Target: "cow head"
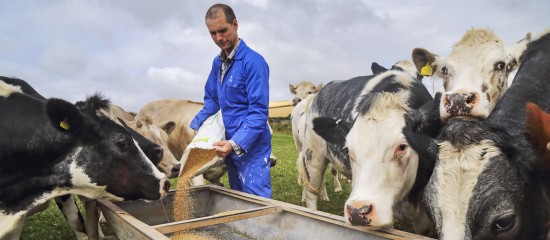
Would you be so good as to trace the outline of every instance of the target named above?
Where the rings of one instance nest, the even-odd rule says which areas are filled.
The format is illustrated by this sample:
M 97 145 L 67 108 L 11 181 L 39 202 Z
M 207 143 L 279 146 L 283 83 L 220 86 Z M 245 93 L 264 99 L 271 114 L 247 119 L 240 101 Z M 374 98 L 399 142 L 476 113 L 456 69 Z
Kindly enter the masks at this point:
M 289 84 L 289 87 L 290 91 L 294 96 L 293 102 L 293 106 L 296 106 L 299 102 L 305 98 L 310 94 L 315 94 L 319 92 L 323 85 L 322 83 L 316 86 L 312 83 L 308 81 L 304 81 L 296 85 L 292 84 Z
M 166 177 L 156 169 L 153 164 L 139 147 L 126 128 L 113 121 L 109 117 L 102 114 L 109 107 L 109 101 L 98 95 L 93 95 L 83 102 L 79 109 L 73 105 L 62 100 L 53 99 L 46 101 L 46 112 L 55 128 L 64 133 L 71 136 L 79 145 L 73 153 L 68 157 L 75 160 L 71 165 L 72 183 L 76 191 L 70 192 L 92 198 L 108 197 L 115 200 L 158 199 L 165 196 L 170 185 Z
M 344 215 L 347 222 L 354 225 L 370 225 L 380 227 L 384 227 L 393 225 L 394 206 L 404 201 L 410 201 L 414 204 L 420 204 L 418 195 L 412 199 L 410 193 L 415 188 L 418 174 L 424 166 L 429 173 L 430 167 L 419 162 L 418 154 L 409 147 L 402 130 L 408 123 L 410 116 L 418 106 L 412 106 L 413 86 L 424 88 L 409 75 L 399 71 L 391 71 L 377 76 L 383 80 L 368 94 L 363 96 L 356 108 L 358 115 L 354 122 L 321 117 L 313 119 L 313 130 L 329 143 L 339 146 L 346 152 L 350 162 L 353 179 L 352 184 L 352 191 L 345 204 Z M 379 84 L 388 84 L 385 88 Z
M 178 160 L 174 157 L 172 153 L 168 148 L 168 144 L 169 136 L 175 128 L 176 124 L 172 121 L 165 124 L 163 128 L 160 127 L 154 124 L 152 118 L 146 115 L 144 116 L 139 116 L 133 121 L 128 122 L 128 126 L 133 129 L 141 135 L 162 147 L 164 153 L 162 159 L 157 165 L 159 169 L 160 169 L 170 178 L 176 177 L 179 173 L 180 169 L 180 164 Z
M 532 39 L 530 33 L 511 48 L 506 48 L 498 37 L 491 31 L 487 29 L 470 29 L 459 42 L 455 44 L 450 54 L 445 58 L 440 57 L 425 49 L 419 48 L 414 49 L 412 55 L 413 60 L 419 72 L 442 79 L 445 92 L 442 98 L 440 107 L 441 117 L 444 121 L 456 116 L 468 116 L 485 119 L 494 108 L 496 103 L 507 89 L 508 75 L 518 67 L 520 57 Z
M 507 131 L 497 126 L 471 119 L 454 118 L 445 126 L 437 140 L 406 134 L 407 140 L 413 148 L 436 161 L 435 169 L 425 189 L 425 200 L 441 239 L 545 239 L 547 229 L 544 226 L 550 218 L 549 203 L 544 191 L 548 186 L 549 181 L 540 181 L 544 176 L 548 176 L 548 159 L 537 159 L 529 144 L 524 138 L 510 135 Z

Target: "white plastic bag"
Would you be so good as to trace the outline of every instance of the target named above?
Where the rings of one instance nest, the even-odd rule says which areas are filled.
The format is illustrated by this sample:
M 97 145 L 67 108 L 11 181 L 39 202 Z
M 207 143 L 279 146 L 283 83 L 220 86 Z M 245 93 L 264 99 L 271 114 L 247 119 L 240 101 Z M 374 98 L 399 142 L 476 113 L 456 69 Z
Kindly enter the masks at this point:
M 217 113 L 207 118 L 200 127 L 196 135 L 185 150 L 180 161 L 182 164 L 179 175 L 186 174 L 191 175 L 190 177 L 201 175 L 209 169 L 223 163 L 224 158 L 216 156 L 215 149 L 216 147 L 212 145 L 212 143 L 225 140 L 225 129 L 222 118 L 221 111 L 218 111 Z

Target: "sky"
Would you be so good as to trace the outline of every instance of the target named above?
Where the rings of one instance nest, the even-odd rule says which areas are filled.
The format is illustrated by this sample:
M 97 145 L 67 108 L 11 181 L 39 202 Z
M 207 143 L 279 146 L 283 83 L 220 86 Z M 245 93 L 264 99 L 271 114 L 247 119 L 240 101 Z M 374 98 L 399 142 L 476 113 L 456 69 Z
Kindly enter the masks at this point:
M 181 98 L 202 102 L 204 84 L 211 69 L 213 59 L 220 51 L 209 36 L 204 20 L 205 11 L 214 3 L 221 2 L 229 5 L 234 9 L 239 25 L 238 34 L 251 48 L 262 54 L 270 66 L 270 101 L 292 100 L 288 85 L 308 81 L 318 84 L 372 74 L 370 67 L 373 61 L 387 67 L 402 59 L 411 60 L 412 49 L 421 47 L 445 57 L 466 31 L 472 28 L 491 28 L 508 47 L 521 39 L 530 31 L 534 36 L 550 28 L 550 0 L 487 0 L 475 1 L 453 0 L 444 1 L 430 0 L 399 1 L 395 0 L 345 0 L 339 1 L 317 0 L 284 0 L 280 1 L 250 0 L 211 1 L 207 0 L 171 0 L 155 1 L 147 0 L 1 0 L 0 5 L 0 75 L 24 79 L 44 96 L 64 99 L 73 102 L 80 101 L 95 93 L 100 93 L 128 111 L 136 112 L 149 101 L 170 98 Z M 424 78 L 424 82 L 430 92 L 441 87 L 439 80 Z

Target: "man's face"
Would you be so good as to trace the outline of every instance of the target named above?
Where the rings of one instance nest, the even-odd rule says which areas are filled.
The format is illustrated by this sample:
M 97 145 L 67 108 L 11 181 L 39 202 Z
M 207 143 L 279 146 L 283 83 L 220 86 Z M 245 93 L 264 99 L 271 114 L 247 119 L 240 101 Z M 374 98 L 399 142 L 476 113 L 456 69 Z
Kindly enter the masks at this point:
M 238 30 L 238 24 L 236 19 L 231 24 L 226 22 L 225 15 L 221 13 L 219 16 L 213 19 L 206 19 L 207 28 L 214 42 L 227 54 L 231 52 L 237 43 L 238 39 L 237 28 Z

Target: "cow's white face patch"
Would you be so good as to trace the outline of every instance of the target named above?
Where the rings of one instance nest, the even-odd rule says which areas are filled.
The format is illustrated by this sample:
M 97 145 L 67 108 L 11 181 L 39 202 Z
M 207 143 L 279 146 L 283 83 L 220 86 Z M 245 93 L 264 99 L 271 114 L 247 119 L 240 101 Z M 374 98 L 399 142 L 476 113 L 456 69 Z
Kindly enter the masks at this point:
M 436 67 L 436 73 L 433 75 L 442 79 L 445 93 L 442 97 L 440 107 L 440 113 L 441 119 L 445 121 L 450 118 L 456 116 L 471 116 L 484 119 L 488 116 L 504 93 L 507 89 L 508 85 L 508 76 L 510 72 L 517 68 L 519 57 L 525 49 L 527 44 L 530 40 L 530 34 L 511 48 L 506 48 L 499 37 L 495 35 L 492 31 L 485 29 L 472 29 L 466 33 L 463 37 L 453 48 L 452 52 L 441 62 Z
M 434 171 L 437 181 L 430 183 L 435 184 L 431 188 L 436 190 L 437 202 L 431 203 L 437 206 L 434 206 L 441 215 L 441 219 L 436 218 L 436 224 L 441 228 L 441 232 L 445 239 L 463 239 L 466 228 L 466 216 L 469 206 L 470 197 L 478 180 L 478 176 L 485 168 L 490 159 L 501 154 L 500 150 L 489 140 L 483 140 L 479 144 L 466 146 L 461 148 L 457 148 L 448 142 L 443 142 L 439 144 L 439 161 Z M 439 220 L 443 222 L 437 222 Z
M 402 200 L 411 189 L 415 179 L 418 165 L 418 156 L 407 144 L 402 131 L 405 124 L 405 114 L 407 110 L 406 101 L 409 92 L 403 91 L 396 94 L 380 93 L 380 100 L 374 101 L 369 112 L 358 117 L 348 135 L 346 141 L 349 152 L 353 179 L 352 184 L 352 191 L 347 201 L 346 206 L 353 201 L 361 201 L 372 205 L 373 213 L 371 225 L 376 226 L 387 226 L 393 224 L 393 208 L 395 203 Z
M 4 81 L 0 81 L 0 97 L 5 97 L 9 96 L 14 93 L 22 93 L 21 87 L 20 86 L 16 86 L 9 84 L 5 83 Z
M 317 93 L 320 89 L 317 89 L 317 86 L 312 83 L 308 81 L 304 81 L 296 85 L 292 85 L 294 89 L 294 91 L 291 90 L 291 93 L 294 94 L 294 97 L 301 100 L 305 99 L 309 94 L 313 94 Z

